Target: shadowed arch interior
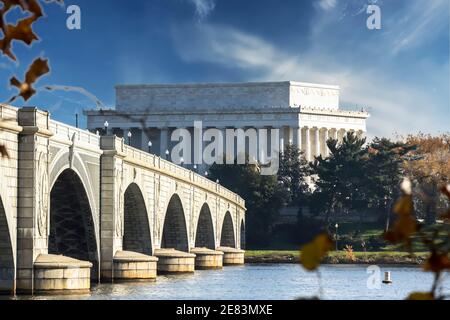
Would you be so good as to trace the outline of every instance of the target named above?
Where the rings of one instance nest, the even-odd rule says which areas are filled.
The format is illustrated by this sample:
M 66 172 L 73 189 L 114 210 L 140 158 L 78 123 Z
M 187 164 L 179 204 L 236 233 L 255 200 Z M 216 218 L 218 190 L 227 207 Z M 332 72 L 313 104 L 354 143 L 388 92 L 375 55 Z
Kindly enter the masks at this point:
M 184 213 L 182 205 L 181 200 L 178 195 L 173 195 L 169 203 L 165 217 L 163 230 L 161 248 L 174 248 L 178 250 L 187 252 L 189 250 L 188 237 Z
M 96 239 L 92 213 L 86 192 L 81 180 L 73 170 L 67 169 L 60 174 L 51 191 L 50 196 L 50 225 L 49 246 L 48 250 L 50 254 L 59 254 L 81 260 L 86 261 L 90 261 L 93 265 L 91 275 L 91 279 L 98 279 L 98 259 Z
M 222 226 L 221 235 L 221 246 L 226 247 L 231 247 L 235 248 L 236 247 L 234 231 L 232 218 L 230 212 L 226 212 Z
M 215 250 L 215 246 L 214 231 L 212 217 L 208 204 L 205 203 L 202 207 L 200 213 L 198 220 L 197 226 L 195 243 L 195 247 L 204 247 Z
M 0 292 L 9 293 L 13 292 L 14 286 L 14 263 L 10 232 L 9 231 L 5 210 L 3 204 L 1 197 L 0 200 Z
M 245 249 L 246 244 L 246 240 L 245 223 L 243 219 L 241 222 L 240 233 L 241 249 Z
M 124 229 L 123 246 L 124 250 L 136 252 L 148 255 L 152 255 L 152 247 L 150 231 L 147 212 L 144 199 L 141 191 L 135 183 L 132 183 L 127 189 L 124 195 Z

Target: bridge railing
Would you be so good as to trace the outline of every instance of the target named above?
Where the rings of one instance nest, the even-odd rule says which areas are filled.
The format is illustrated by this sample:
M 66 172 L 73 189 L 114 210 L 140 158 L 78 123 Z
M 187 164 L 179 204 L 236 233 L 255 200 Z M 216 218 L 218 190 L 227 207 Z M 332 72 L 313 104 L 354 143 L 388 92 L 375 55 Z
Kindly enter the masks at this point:
M 72 140 L 75 139 L 75 141 L 80 142 L 91 145 L 98 148 L 100 145 L 100 136 L 89 132 L 90 131 L 80 129 L 54 120 L 51 120 L 49 124 L 49 128 L 52 133 L 57 137 L 64 139 Z
M 0 104 L 0 120 L 7 121 L 9 121 L 17 123 L 18 119 L 18 109 L 14 107 Z
M 204 188 L 220 195 L 225 198 L 242 206 L 245 206 L 245 201 L 238 195 L 232 192 L 226 188 L 188 169 L 182 167 L 171 162 L 154 155 L 122 143 L 122 151 L 126 156 L 147 164 L 151 166 L 170 173 L 184 180 L 193 182 L 200 185 Z

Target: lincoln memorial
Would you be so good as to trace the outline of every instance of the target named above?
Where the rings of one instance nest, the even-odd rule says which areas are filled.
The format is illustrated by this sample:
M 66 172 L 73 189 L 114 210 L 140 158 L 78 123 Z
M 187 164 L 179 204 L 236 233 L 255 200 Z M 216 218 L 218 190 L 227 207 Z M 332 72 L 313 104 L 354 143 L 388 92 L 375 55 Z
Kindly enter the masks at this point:
M 287 144 L 293 144 L 303 151 L 308 161 L 319 155 L 327 156 L 329 151 L 326 145 L 328 138 L 342 139 L 346 132 L 351 131 L 362 137 L 366 131 L 366 121 L 369 116 L 368 112 L 341 110 L 339 104 L 340 88 L 336 86 L 288 81 L 282 82 L 174 84 L 121 85 L 116 87 L 116 106 L 114 110 L 86 110 L 89 131 L 101 133 L 107 131 L 125 139 L 131 145 L 166 158 L 176 142 L 171 141 L 171 133 L 178 128 L 193 130 L 195 121 L 202 121 L 203 128 L 230 129 L 279 129 L 279 148 L 281 152 Z M 191 163 L 190 159 L 186 159 L 186 163 Z

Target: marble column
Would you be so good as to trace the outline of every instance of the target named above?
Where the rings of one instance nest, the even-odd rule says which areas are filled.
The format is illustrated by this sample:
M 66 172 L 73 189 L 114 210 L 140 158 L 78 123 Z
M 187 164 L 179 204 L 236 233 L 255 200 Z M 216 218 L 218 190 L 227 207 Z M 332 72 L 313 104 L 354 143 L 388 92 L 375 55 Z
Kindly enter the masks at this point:
M 346 134 L 345 129 L 340 129 L 338 132 L 338 139 L 339 143 L 342 143 L 343 141 L 343 139 Z
M 329 133 L 328 128 L 324 128 L 323 131 L 323 153 L 324 157 L 328 157 L 329 155 L 329 151 L 328 147 L 327 142 L 329 138 Z
M 302 130 L 299 126 L 299 128 L 295 128 L 294 133 L 294 145 L 299 149 L 297 150 L 302 151 Z
M 288 144 L 290 145 L 294 144 L 294 129 L 293 127 L 289 127 L 287 128 L 288 136 Z
M 338 140 L 338 129 L 332 129 L 332 137 L 334 140 Z
M 284 127 L 280 127 L 279 130 L 279 138 L 280 144 L 279 142 L 280 153 L 284 153 L 285 145 L 285 129 Z
M 320 155 L 320 130 L 317 126 L 314 131 L 314 156 L 316 156 L 316 157 Z
M 166 150 L 168 150 L 169 134 L 169 128 L 165 127 L 164 128 L 160 128 L 160 156 L 164 159 L 166 159 Z
M 305 154 L 307 161 L 311 161 L 312 157 L 311 156 L 311 141 L 310 130 L 312 130 L 308 127 L 305 127 Z

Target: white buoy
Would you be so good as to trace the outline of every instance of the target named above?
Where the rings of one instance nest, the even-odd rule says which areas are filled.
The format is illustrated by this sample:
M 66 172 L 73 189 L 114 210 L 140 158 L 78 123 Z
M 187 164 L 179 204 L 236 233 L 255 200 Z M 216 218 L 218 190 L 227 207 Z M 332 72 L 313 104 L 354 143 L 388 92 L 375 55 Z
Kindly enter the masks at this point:
M 389 272 L 385 272 L 384 274 L 384 278 L 383 283 L 386 284 L 390 284 L 392 283 L 391 276 L 391 272 L 387 271 Z

